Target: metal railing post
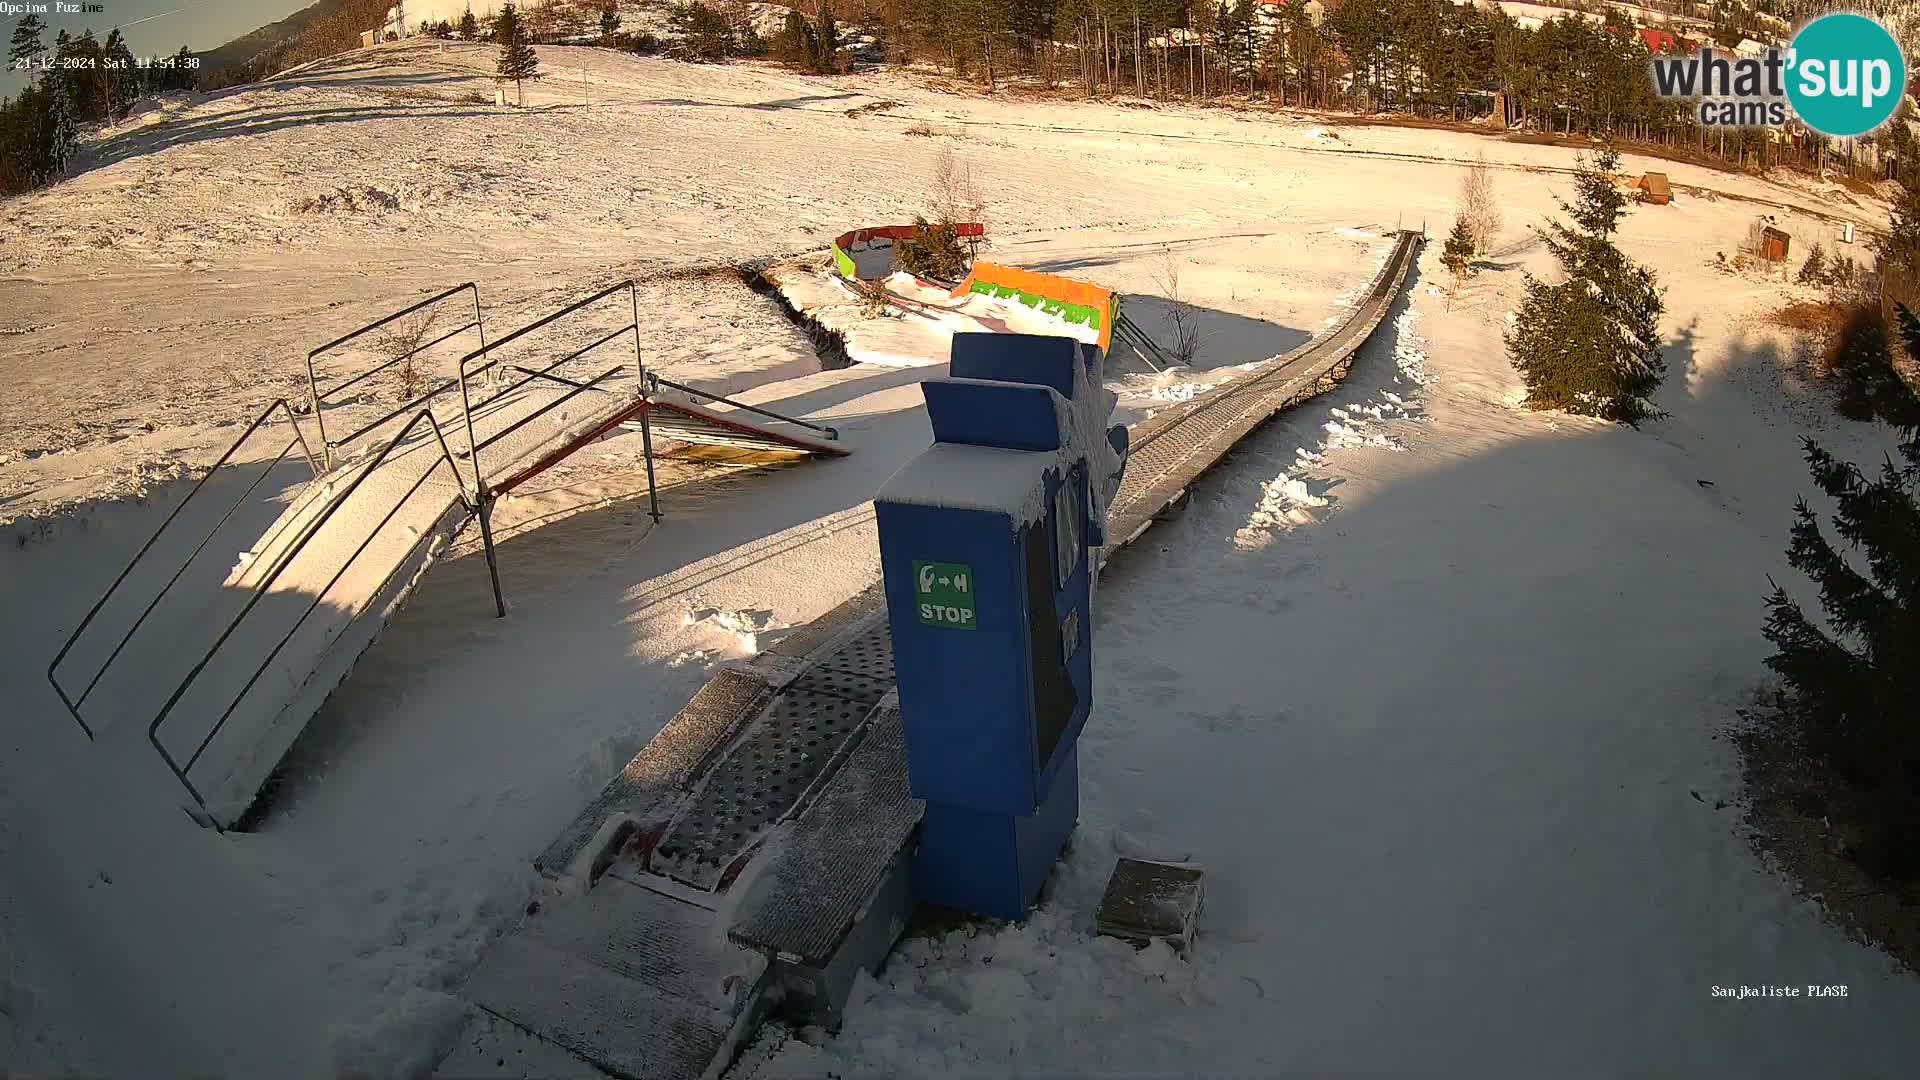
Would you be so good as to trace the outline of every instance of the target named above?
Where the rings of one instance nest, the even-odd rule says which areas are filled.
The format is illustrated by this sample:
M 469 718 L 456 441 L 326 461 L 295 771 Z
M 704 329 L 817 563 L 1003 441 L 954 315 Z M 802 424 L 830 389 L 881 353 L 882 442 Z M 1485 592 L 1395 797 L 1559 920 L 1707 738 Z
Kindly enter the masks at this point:
M 498 570 L 496 547 L 491 527 L 491 514 L 495 501 L 481 475 L 469 393 L 465 377 L 465 359 L 460 362 L 462 410 L 469 442 L 470 465 L 474 474 L 477 504 L 476 511 L 482 533 L 484 556 L 487 563 L 491 587 L 496 605 L 496 618 L 504 618 L 507 612 Z M 473 288 L 476 328 L 478 333 L 482 358 L 486 357 L 488 349 L 476 283 Z
M 322 446 L 322 460 L 326 471 L 331 471 L 333 466 L 332 455 L 332 445 L 328 440 L 325 428 L 321 397 L 317 388 L 317 381 L 314 364 L 315 354 L 311 351 L 307 356 L 311 408 L 316 422 L 318 439 Z
M 661 518 L 658 502 L 649 417 L 651 395 L 643 360 L 638 324 L 637 293 L 634 283 L 630 280 L 628 284 L 631 302 L 636 365 L 642 406 L 640 413 L 643 441 L 643 457 L 648 480 L 649 516 L 656 525 Z

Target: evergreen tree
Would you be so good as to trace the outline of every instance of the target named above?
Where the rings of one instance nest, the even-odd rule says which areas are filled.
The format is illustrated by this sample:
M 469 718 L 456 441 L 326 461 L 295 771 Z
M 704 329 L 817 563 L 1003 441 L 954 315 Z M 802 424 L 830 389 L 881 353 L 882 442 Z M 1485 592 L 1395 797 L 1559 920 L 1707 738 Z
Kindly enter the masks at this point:
M 1583 159 L 1576 175 L 1576 202 L 1560 204 L 1574 225 L 1554 221 L 1537 233 L 1567 274 L 1567 281 L 1552 286 L 1528 276 L 1525 297 L 1505 344 L 1528 389 L 1527 404 L 1536 409 L 1556 408 L 1631 424 L 1658 414 L 1650 399 L 1665 374 L 1659 345 L 1658 320 L 1664 309 L 1653 274 L 1624 255 L 1610 240 L 1627 203 L 1610 178 L 1618 169 L 1618 154 L 1610 146 L 1590 159 Z
M 104 56 L 101 44 L 91 28 L 87 28 L 69 44 L 69 52 L 76 64 L 66 72 L 71 82 L 71 90 L 77 118 L 83 122 L 93 122 L 108 118 L 111 102 L 108 74 L 103 65 Z
M 945 220 L 929 223 L 924 216 L 916 215 L 910 236 L 895 242 L 894 260 L 897 267 L 911 274 L 939 282 L 956 283 L 967 275 L 969 263 L 967 253 L 960 241 L 953 221 Z
M 470 7 L 460 17 L 458 25 L 459 36 L 464 40 L 475 40 L 479 34 L 478 22 Z
M 1824 285 L 1829 279 L 1825 254 L 1817 241 L 1811 247 L 1797 277 L 1798 283 L 1808 285 Z
M 140 92 L 139 74 L 132 54 L 118 28 L 111 29 L 103 47 L 104 69 L 103 74 L 107 84 L 108 102 L 108 118 L 116 120 L 126 118 Z
M 172 58 L 173 63 L 169 71 L 169 88 L 180 90 L 192 90 L 196 82 L 196 69 L 193 55 L 187 46 L 183 45 Z
M 1810 440 L 1803 442 L 1814 483 L 1837 503 L 1834 529 L 1858 554 L 1864 570 L 1829 542 L 1807 501 L 1798 500 L 1788 553 L 1789 563 L 1815 581 L 1829 630 L 1815 624 L 1777 584 L 1767 601 L 1769 615 L 1763 632 L 1777 651 L 1765 662 L 1784 679 L 1786 712 L 1803 734 L 1809 750 L 1830 765 L 1865 797 L 1867 834 L 1853 854 L 1864 867 L 1889 879 L 1904 880 L 1920 875 L 1920 848 L 1912 841 L 1920 827 L 1920 429 L 1907 427 L 1899 465 L 1889 458 L 1871 479 L 1853 464 L 1838 460 Z M 1907 351 L 1920 361 L 1920 322 L 1903 306 L 1899 313 Z
M 1618 152 L 1610 145 L 1603 148 L 1589 160 L 1581 162 L 1575 174 L 1576 201 L 1570 204 L 1564 200 L 1555 199 L 1573 221 L 1574 228 L 1591 236 L 1606 239 L 1616 232 L 1627 207 L 1627 197 L 1614 182 L 1621 164 Z M 1570 231 L 1556 224 L 1555 231 L 1564 236 Z
M 1457 292 L 1458 287 L 1470 272 L 1470 263 L 1475 251 L 1475 242 L 1470 228 L 1464 217 L 1457 216 L 1443 249 L 1441 260 L 1453 277 L 1453 291 Z
M 523 104 L 523 81 L 543 77 L 538 69 L 539 59 L 527 38 L 525 20 L 512 3 L 506 3 L 495 20 L 493 28 L 498 51 L 496 63 L 496 81 L 514 83 L 516 88 L 516 107 Z
M 818 74 L 837 74 L 839 69 L 839 33 L 833 14 L 831 0 L 819 0 L 814 37 L 815 41 L 813 71 Z
M 72 95 L 72 85 L 67 79 L 57 77 L 46 80 L 48 123 L 46 141 L 40 172 L 40 182 L 49 182 L 63 175 L 78 138 L 77 106 Z
M 734 30 L 723 13 L 697 0 L 684 3 L 669 8 L 669 25 L 682 36 L 673 53 L 676 58 L 696 62 L 713 62 L 725 59 L 735 48 Z
M 774 43 L 775 57 L 784 63 L 809 71 L 813 70 L 817 59 L 817 49 L 813 30 L 799 10 L 788 9 L 782 29 L 776 36 Z
M 53 159 L 56 137 L 52 100 L 59 79 L 47 79 L 27 84 L 15 99 L 0 101 L 0 194 L 13 194 L 26 191 L 58 178 L 60 164 Z
M 1893 207 L 1891 227 L 1887 233 L 1876 241 L 1875 248 L 1884 269 L 1897 269 L 1920 272 L 1920 186 L 1905 186 Z
M 601 9 L 599 22 L 601 36 L 604 43 L 610 42 L 619 29 L 622 22 L 614 0 L 605 0 Z
M 28 66 L 28 80 L 33 78 L 33 66 L 38 64 L 48 51 L 42 36 L 46 25 L 37 14 L 28 14 L 19 20 L 12 33 L 8 56 L 10 63 Z

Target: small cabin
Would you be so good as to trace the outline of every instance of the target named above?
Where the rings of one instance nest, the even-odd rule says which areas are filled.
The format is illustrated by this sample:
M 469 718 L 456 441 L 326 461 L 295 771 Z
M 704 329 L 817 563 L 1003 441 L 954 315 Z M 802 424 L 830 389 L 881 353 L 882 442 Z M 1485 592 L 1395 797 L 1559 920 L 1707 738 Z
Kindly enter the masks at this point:
M 1771 226 L 1762 229 L 1762 255 L 1768 262 L 1783 262 L 1787 257 L 1790 244 L 1790 237 L 1786 232 Z
M 1659 172 L 1649 172 L 1643 175 L 1636 186 L 1642 200 L 1657 205 L 1666 205 L 1670 203 L 1672 194 L 1670 184 L 1666 174 Z

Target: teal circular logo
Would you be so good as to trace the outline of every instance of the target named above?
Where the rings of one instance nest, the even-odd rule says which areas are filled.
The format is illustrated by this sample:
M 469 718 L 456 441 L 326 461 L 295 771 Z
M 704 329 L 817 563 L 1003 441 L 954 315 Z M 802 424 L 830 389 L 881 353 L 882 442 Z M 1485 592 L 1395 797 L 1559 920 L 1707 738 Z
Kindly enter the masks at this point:
M 1787 95 L 1797 115 L 1814 130 L 1835 137 L 1857 136 L 1873 130 L 1888 121 L 1906 91 L 1907 69 L 1901 48 L 1889 31 L 1873 19 L 1854 14 L 1831 14 L 1810 21 L 1795 35 L 1788 54 Z

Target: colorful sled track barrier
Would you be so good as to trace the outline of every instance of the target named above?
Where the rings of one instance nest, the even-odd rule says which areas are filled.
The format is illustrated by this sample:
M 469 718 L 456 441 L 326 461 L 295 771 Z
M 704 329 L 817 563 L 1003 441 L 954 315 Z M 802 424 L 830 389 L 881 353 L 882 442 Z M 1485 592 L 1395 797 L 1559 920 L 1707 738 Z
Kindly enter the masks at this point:
M 911 238 L 917 226 L 909 224 L 865 227 L 843 233 L 834 239 L 832 247 L 837 272 L 849 280 L 875 280 L 883 278 L 894 270 L 892 248 L 897 241 Z M 974 243 L 985 237 L 986 229 L 982 223 L 964 222 L 954 225 L 955 236 Z
M 1108 352 L 1117 311 L 1117 298 L 1110 289 L 1064 277 L 982 261 L 974 264 L 968 276 L 952 291 L 955 298 L 976 294 L 1012 299 L 1073 324 L 1087 325 L 1099 331 L 1098 346 Z

